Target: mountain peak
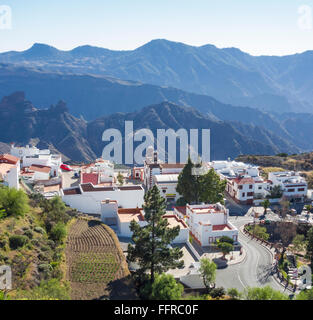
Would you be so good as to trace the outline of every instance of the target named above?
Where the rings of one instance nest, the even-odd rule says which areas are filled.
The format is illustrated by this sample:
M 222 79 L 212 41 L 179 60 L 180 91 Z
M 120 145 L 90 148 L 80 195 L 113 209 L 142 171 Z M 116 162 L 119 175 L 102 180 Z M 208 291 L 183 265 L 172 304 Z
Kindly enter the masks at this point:
M 32 58 L 45 57 L 45 58 L 50 56 L 57 55 L 60 51 L 54 47 L 41 43 L 34 43 L 32 47 L 24 52 L 27 56 Z

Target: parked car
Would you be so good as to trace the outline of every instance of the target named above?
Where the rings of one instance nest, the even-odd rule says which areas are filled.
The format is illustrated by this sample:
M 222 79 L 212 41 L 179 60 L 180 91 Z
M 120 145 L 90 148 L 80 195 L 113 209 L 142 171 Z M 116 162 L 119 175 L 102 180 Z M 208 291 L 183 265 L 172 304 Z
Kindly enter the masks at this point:
M 72 171 L 72 168 L 69 166 L 65 164 L 61 164 L 60 168 L 65 171 Z

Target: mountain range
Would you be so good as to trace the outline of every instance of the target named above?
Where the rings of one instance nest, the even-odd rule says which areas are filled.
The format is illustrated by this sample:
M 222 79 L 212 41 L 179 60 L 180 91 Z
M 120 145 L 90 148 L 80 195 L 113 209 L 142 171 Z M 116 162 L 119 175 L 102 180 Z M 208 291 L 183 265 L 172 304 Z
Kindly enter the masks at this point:
M 26 99 L 24 92 L 16 92 L 8 96 L 4 97 L 0 103 L 0 141 L 7 144 L 13 142 L 23 145 L 30 143 L 42 148 L 48 147 L 53 151 L 57 151 L 63 154 L 65 158 L 80 162 L 86 162 L 91 161 L 100 156 L 105 145 L 102 141 L 103 130 L 114 128 L 124 132 L 124 121 L 132 120 L 134 124 L 134 130 L 145 128 L 150 129 L 156 135 L 156 130 L 171 128 L 175 130 L 182 128 L 189 129 L 211 129 L 211 159 L 219 159 L 234 158 L 241 154 L 275 154 L 281 152 L 292 152 L 297 151 L 297 147 L 291 145 L 281 138 L 269 132 L 265 129 L 251 125 L 214 119 L 208 115 L 204 115 L 194 108 L 183 106 L 168 102 L 155 105 L 151 105 L 137 111 L 128 113 L 114 113 L 88 122 L 83 119 L 71 115 L 65 103 L 61 101 L 45 109 L 39 109 Z
M 228 104 L 258 108 L 262 110 L 278 113 L 293 112 L 305 112 L 313 113 L 313 73 L 313 51 L 280 57 L 276 56 L 252 56 L 236 48 L 230 48 L 220 49 L 212 45 L 206 45 L 197 47 L 161 39 L 156 39 L 134 50 L 122 51 L 115 51 L 97 47 L 87 46 L 81 46 L 69 51 L 63 51 L 44 44 L 34 44 L 30 49 L 20 52 L 12 51 L 0 54 L 0 62 L 36 67 L 49 71 L 74 74 L 90 74 L 134 81 L 153 85 L 174 87 L 186 91 L 211 96 L 224 103 Z
M 301 114 L 295 113 L 279 114 L 266 112 L 249 107 L 240 107 L 222 103 L 211 97 L 187 92 L 175 88 L 163 87 L 101 76 L 72 74 L 47 71 L 32 67 L 19 66 L 8 64 L 0 64 L 0 96 L 4 96 L 16 91 L 25 91 L 29 98 L 38 109 L 44 109 L 53 104 L 57 104 L 60 99 L 66 101 L 69 111 L 73 116 L 90 121 L 94 120 L 105 115 L 109 115 L 116 112 L 129 113 L 137 111 L 149 105 L 157 105 L 165 101 L 171 102 L 180 106 L 193 107 L 212 120 L 230 121 L 240 130 L 240 124 L 256 127 L 253 134 L 257 134 L 257 130 L 265 129 L 270 145 L 270 140 L 275 144 L 273 137 L 283 139 L 285 144 L 289 144 L 289 150 L 297 151 L 308 151 L 313 149 L 313 135 L 312 129 L 313 119 L 312 114 Z M 279 142 L 276 147 L 280 148 Z

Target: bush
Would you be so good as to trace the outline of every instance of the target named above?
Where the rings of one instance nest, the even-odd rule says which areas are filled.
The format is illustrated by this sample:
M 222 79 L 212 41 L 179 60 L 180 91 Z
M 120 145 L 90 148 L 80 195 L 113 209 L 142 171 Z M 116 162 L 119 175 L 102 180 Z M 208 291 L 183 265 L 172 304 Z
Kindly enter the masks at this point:
M 16 217 L 21 216 L 22 216 L 29 211 L 28 198 L 26 194 L 21 190 L 17 190 L 14 188 L 1 187 L 0 190 L 0 205 L 5 212 L 7 216 L 11 216 L 12 215 Z
M 41 300 L 69 300 L 70 298 L 70 288 L 67 282 L 64 284 L 57 279 L 52 279 L 48 281 L 42 281 L 39 286 L 31 290 L 19 291 L 17 295 L 17 299 Z
M 32 245 L 37 246 L 41 245 L 40 244 L 38 239 L 32 239 L 31 241 Z
M 226 236 L 222 236 L 219 240 L 219 242 L 221 242 L 233 244 L 234 242 L 235 241 L 231 238 Z
M 151 298 L 154 300 L 177 300 L 181 299 L 182 294 L 184 290 L 183 286 L 179 283 L 177 283 L 175 279 L 172 275 L 167 274 L 163 274 L 157 276 L 153 284 L 152 285 L 152 291 Z
M 30 230 L 26 230 L 24 233 L 25 237 L 26 236 L 30 239 L 34 238 L 33 237 L 33 232 Z
M 43 228 L 39 227 L 35 227 L 34 230 L 34 231 L 38 233 L 43 234 L 45 233 L 45 230 Z
M 236 300 L 240 300 L 241 296 L 241 294 L 236 288 L 232 288 L 228 290 L 227 293 L 231 298 L 231 299 Z
M 64 224 L 65 223 L 59 222 L 53 227 L 50 233 L 50 238 L 55 241 L 62 242 L 66 235 L 66 228 Z
M 14 235 L 10 237 L 9 238 L 9 245 L 12 250 L 14 250 L 20 247 L 22 247 L 28 242 L 28 238 L 26 236 L 22 235 Z
M 0 239 L 0 248 L 3 248 L 1 249 L 5 248 L 5 247 L 7 244 L 7 240 L 5 239 Z
M 222 287 L 218 287 L 220 288 L 215 288 L 210 291 L 209 295 L 213 298 L 219 298 L 223 297 L 226 293 L 224 288 Z

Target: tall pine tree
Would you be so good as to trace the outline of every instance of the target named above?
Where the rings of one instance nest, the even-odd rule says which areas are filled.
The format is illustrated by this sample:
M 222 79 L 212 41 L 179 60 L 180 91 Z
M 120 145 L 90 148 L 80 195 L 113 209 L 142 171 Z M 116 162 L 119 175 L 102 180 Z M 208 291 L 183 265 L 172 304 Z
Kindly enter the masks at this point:
M 146 274 L 150 275 L 150 280 L 151 284 L 154 282 L 156 274 L 160 274 L 170 269 L 184 266 L 183 261 L 179 261 L 183 255 L 182 251 L 178 248 L 173 248 L 169 246 L 173 240 L 177 237 L 180 231 L 180 227 L 169 228 L 167 220 L 162 217 L 166 214 L 166 203 L 165 199 L 161 197 L 158 188 L 155 186 L 145 194 L 145 203 L 143 207 L 145 214 L 146 225 L 142 227 L 136 222 L 134 220 L 131 222 L 130 229 L 133 233 L 132 239 L 135 245 L 129 244 L 128 249 L 128 254 L 127 258 L 129 262 L 137 263 L 140 266 L 136 273 L 140 278 L 144 278 Z
M 221 179 L 217 173 L 212 169 L 204 174 L 201 169 L 202 163 L 194 164 L 189 157 L 187 163 L 178 178 L 178 183 L 176 189 L 177 192 L 182 196 L 186 203 L 192 204 L 202 202 L 209 203 L 213 204 L 219 202 L 223 204 L 224 202 L 224 192 L 226 187 L 227 181 Z

